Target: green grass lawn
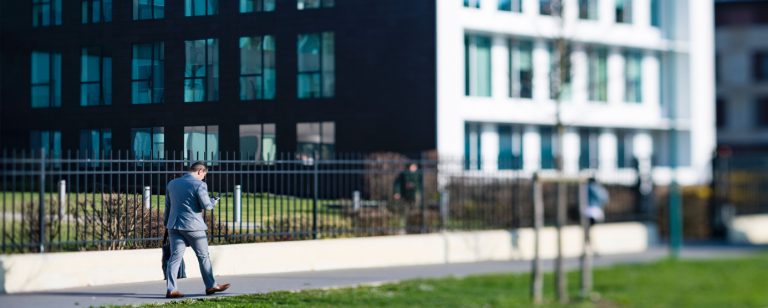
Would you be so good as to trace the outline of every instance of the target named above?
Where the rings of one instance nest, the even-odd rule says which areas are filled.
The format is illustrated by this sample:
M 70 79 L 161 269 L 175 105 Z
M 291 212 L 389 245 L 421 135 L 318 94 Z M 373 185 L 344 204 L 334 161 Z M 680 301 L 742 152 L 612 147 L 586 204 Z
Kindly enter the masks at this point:
M 313 200 L 309 198 L 299 198 L 291 196 L 268 194 L 243 193 L 241 200 L 242 217 L 244 221 L 257 221 L 260 217 L 278 214 L 297 213 L 311 214 L 313 210 Z M 93 207 L 97 209 L 106 204 L 113 202 L 118 198 L 127 198 L 129 203 L 137 202 L 144 203 L 141 194 L 123 194 L 115 195 L 96 193 L 67 193 L 66 212 L 71 214 L 77 211 L 90 211 Z M 37 192 L 6 192 L 0 191 L 0 216 L 4 211 L 8 215 L 30 209 L 37 210 L 39 200 Z M 220 194 L 222 198 L 213 210 L 218 216 L 226 217 L 231 221 L 234 216 L 234 198 L 232 193 Z M 318 200 L 318 213 L 322 215 L 338 215 L 339 210 L 330 208 L 331 205 L 351 206 L 351 200 Z M 163 211 L 165 207 L 165 195 L 151 195 L 150 200 L 151 208 Z M 57 194 L 46 193 L 44 203 L 47 212 L 53 206 L 57 212 L 59 203 Z
M 640 265 L 625 265 L 595 270 L 595 294 L 590 302 L 576 299 L 578 275 L 575 271 L 569 274 L 569 284 L 572 303 L 567 307 L 768 307 L 768 286 L 766 279 L 768 272 L 768 254 L 745 258 L 708 261 L 665 261 Z M 280 292 L 199 300 L 190 300 L 160 305 L 164 307 L 373 307 L 379 306 L 398 307 L 528 307 L 532 305 L 529 299 L 529 274 L 499 274 L 458 278 L 414 280 L 381 286 L 295 292 Z M 552 275 L 545 275 L 545 307 L 562 307 L 553 301 Z

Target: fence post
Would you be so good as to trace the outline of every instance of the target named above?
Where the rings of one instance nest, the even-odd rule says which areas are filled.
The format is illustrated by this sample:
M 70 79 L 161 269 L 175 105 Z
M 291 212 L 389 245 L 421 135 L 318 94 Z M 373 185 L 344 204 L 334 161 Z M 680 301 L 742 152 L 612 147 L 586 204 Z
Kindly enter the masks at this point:
M 419 181 L 419 188 L 420 186 L 419 194 L 421 218 L 421 228 L 420 233 L 423 234 L 427 233 L 427 217 L 425 201 L 424 188 L 425 190 L 424 169 L 425 166 L 424 161 L 424 156 L 423 152 L 420 156 L 419 167 L 418 169 L 420 174 Z
M 534 243 L 534 248 L 532 264 L 531 294 L 533 302 L 536 304 L 540 304 L 543 298 L 542 294 L 543 282 L 541 267 L 540 242 L 540 234 L 544 219 L 543 210 L 543 206 L 542 185 L 538 178 L 538 174 L 534 172 L 533 179 L 533 211 Z
M 149 186 L 145 186 L 143 189 L 143 200 L 144 208 L 146 209 L 150 209 L 151 207 L 151 187 Z
M 449 208 L 448 210 L 449 202 L 449 191 L 448 191 L 444 189 L 440 191 L 440 208 L 441 228 L 443 232 L 447 229 L 447 225 L 449 217 Z
M 66 215 L 67 200 L 66 191 L 66 180 L 63 179 L 59 181 L 58 185 L 59 191 L 58 190 L 59 204 L 59 212 L 58 210 L 59 219 L 62 219 L 63 216 Z
M 353 202 L 353 207 L 354 211 L 356 211 L 360 210 L 361 206 L 361 200 L 360 191 L 356 190 L 352 192 L 354 193 L 353 194 L 352 198 Z
M 40 253 L 44 253 L 45 245 L 45 202 L 44 198 L 45 192 L 45 160 L 46 154 L 44 148 L 41 148 L 40 157 L 39 190 L 39 211 L 38 215 L 39 229 L 39 249 Z
M 557 248 L 556 252 L 555 273 L 556 296 L 560 303 L 564 304 L 568 302 L 567 283 L 567 277 L 564 262 L 564 255 L 563 230 L 567 222 L 567 193 L 562 171 L 558 173 L 557 184 L 557 201 L 556 234 L 556 242 Z
M 591 225 L 586 213 L 588 205 L 588 183 L 579 183 L 579 202 L 580 222 L 584 233 L 582 254 L 580 268 L 581 266 L 581 296 L 584 300 L 589 298 L 592 290 L 592 259 L 591 232 Z
M 318 234 L 317 218 L 318 213 L 317 202 L 318 204 L 319 182 L 318 184 L 319 177 L 318 173 L 319 173 L 318 165 L 319 163 L 317 150 L 312 154 L 314 155 L 313 172 L 313 193 L 312 216 L 312 238 L 317 240 Z
M 241 221 L 241 185 L 235 185 L 234 192 L 234 222 L 236 223 L 240 223 Z

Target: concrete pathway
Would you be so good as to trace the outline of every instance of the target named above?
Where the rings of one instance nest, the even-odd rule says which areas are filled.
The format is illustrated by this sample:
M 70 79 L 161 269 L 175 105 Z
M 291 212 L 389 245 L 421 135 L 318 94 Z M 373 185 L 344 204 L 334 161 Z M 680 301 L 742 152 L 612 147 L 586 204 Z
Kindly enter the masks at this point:
M 218 282 L 231 282 L 233 287 L 219 296 L 228 296 L 286 290 L 293 290 L 315 289 L 385 283 L 417 278 L 434 278 L 454 276 L 463 276 L 490 273 L 517 273 L 530 271 L 530 261 L 509 261 L 505 262 L 488 262 L 363 269 L 303 272 L 259 275 L 227 276 L 217 277 Z M 0 307 L 82 307 L 108 305 L 131 305 L 149 303 L 160 303 L 170 301 L 164 298 L 165 284 L 162 280 L 150 282 L 58 290 L 54 291 L 0 295 Z M 681 252 L 681 258 L 699 259 L 736 257 L 762 251 L 768 251 L 765 247 L 742 247 L 711 245 L 690 245 Z M 595 260 L 595 267 L 602 267 L 618 264 L 643 263 L 658 260 L 667 256 L 667 250 L 663 248 L 654 248 L 638 254 L 599 256 Z M 188 296 L 184 299 L 195 298 L 204 298 L 203 284 L 200 278 L 180 279 L 180 290 Z M 571 269 L 578 267 L 578 259 L 567 259 L 567 267 Z M 552 260 L 544 261 L 545 269 L 552 271 Z M 186 270 L 193 271 L 198 270 L 194 264 Z

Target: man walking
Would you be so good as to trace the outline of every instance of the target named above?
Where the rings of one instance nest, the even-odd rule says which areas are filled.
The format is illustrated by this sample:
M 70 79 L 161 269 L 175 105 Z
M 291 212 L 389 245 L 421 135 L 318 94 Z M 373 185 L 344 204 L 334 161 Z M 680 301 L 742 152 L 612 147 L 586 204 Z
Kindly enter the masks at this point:
M 187 174 L 171 181 L 167 184 L 164 222 L 169 234 L 171 251 L 171 255 L 168 261 L 166 274 L 167 286 L 166 298 L 179 298 L 185 296 L 177 290 L 176 279 L 186 246 L 191 246 L 195 252 L 198 260 L 202 278 L 205 284 L 206 295 L 224 291 L 230 287 L 229 283 L 221 285 L 215 283 L 211 262 L 208 251 L 207 228 L 202 216 L 202 210 L 211 210 L 219 199 L 209 197 L 206 183 L 202 181 L 207 173 L 207 166 L 202 162 L 196 162 L 191 165 Z

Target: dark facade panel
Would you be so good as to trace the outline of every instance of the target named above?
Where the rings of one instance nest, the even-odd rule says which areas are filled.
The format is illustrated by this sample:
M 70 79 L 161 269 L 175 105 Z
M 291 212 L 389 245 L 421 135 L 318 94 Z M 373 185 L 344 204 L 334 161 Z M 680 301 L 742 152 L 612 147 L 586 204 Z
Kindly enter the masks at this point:
M 334 8 L 297 11 L 295 0 L 278 0 L 275 12 L 239 14 L 236 1 L 220 1 L 220 15 L 184 18 L 183 1 L 166 1 L 165 19 L 132 21 L 132 1 L 114 1 L 113 23 L 81 24 L 79 1 L 63 1 L 61 26 L 32 28 L 31 1 L 2 1 L 2 71 L 0 99 L 0 144 L 4 148 L 28 148 L 30 130 L 62 130 L 62 149 L 77 149 L 79 145 L 79 130 L 89 128 L 111 128 L 113 136 L 113 150 L 130 149 L 130 128 L 165 126 L 166 150 L 183 150 L 183 127 L 197 125 L 218 125 L 221 151 L 238 151 L 238 128 L 240 124 L 273 123 L 277 125 L 278 151 L 294 151 L 296 146 L 296 123 L 330 121 L 336 122 L 336 152 L 381 151 L 417 152 L 436 148 L 436 42 L 435 1 L 387 0 L 336 0 Z M 335 94 L 334 98 L 297 99 L 296 81 L 297 61 L 296 47 L 298 34 L 333 31 L 335 35 Z M 273 34 L 276 42 L 276 99 L 268 101 L 239 101 L 239 37 L 244 36 Z M 185 57 L 184 40 L 215 38 L 219 43 L 219 100 L 215 102 L 183 103 Z M 165 53 L 164 103 L 151 105 L 131 105 L 131 44 L 164 41 Z M 80 55 L 82 47 L 97 46 L 111 51 L 113 100 L 110 106 L 80 107 Z M 61 52 L 62 56 L 62 108 L 32 109 L 30 103 L 30 53 L 34 50 Z

